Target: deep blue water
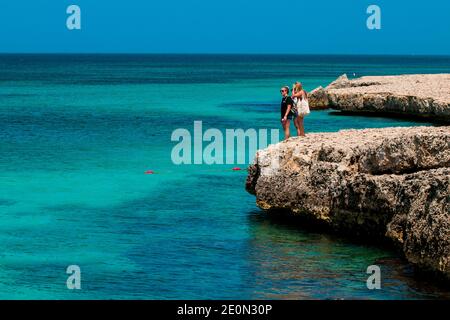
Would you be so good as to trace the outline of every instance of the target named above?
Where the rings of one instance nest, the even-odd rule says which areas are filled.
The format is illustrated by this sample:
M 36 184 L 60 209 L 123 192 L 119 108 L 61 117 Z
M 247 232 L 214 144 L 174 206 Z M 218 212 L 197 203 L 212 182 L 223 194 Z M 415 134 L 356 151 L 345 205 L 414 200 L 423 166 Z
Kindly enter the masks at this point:
M 301 79 L 307 90 L 327 84 L 343 73 L 353 76 L 410 73 L 450 73 L 450 57 L 440 57 L 185 55 L 0 55 L 0 298 L 51 299 L 147 298 L 164 299 L 251 299 L 255 298 L 338 299 L 362 298 L 389 299 L 450 298 L 449 292 L 414 277 L 411 267 L 387 249 L 369 245 L 355 244 L 345 239 L 308 231 L 269 219 L 255 205 L 255 198 L 244 191 L 245 171 L 231 171 L 232 165 L 173 165 L 171 133 L 179 127 L 192 131 L 194 121 L 202 120 L 204 129 L 279 128 L 279 87 Z M 377 117 L 344 116 L 328 111 L 316 111 L 306 118 L 307 132 L 332 131 L 349 128 L 425 125 L 430 123 Z M 377 263 L 382 269 L 382 289 L 374 291 L 366 289 L 366 267 Z M 66 267 L 74 264 L 80 266 L 82 274 L 82 289 L 74 292 L 66 288 Z M 145 175 L 145 170 L 155 170 L 155 175 Z

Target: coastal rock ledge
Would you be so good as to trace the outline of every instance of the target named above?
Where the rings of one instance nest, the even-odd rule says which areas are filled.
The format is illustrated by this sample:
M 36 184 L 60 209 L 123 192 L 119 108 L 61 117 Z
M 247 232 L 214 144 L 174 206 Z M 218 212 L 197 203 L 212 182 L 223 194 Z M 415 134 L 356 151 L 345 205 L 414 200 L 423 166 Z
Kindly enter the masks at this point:
M 367 76 L 354 79 L 350 79 L 344 74 L 325 88 L 319 87 L 312 91 L 309 96 L 310 105 L 311 109 L 322 109 L 331 108 L 347 112 L 382 113 L 418 117 L 445 122 L 450 122 L 450 74 L 417 74 L 413 75 L 383 76 Z
M 246 184 L 247 191 L 255 195 L 258 206 L 272 214 L 286 214 L 300 217 L 326 226 L 334 230 L 358 238 L 383 239 L 394 243 L 411 263 L 421 270 L 431 271 L 450 280 L 450 126 L 442 127 L 422 127 L 346 130 L 335 133 L 324 133 L 310 134 L 302 138 L 293 138 L 258 151 L 254 163 L 250 166 Z

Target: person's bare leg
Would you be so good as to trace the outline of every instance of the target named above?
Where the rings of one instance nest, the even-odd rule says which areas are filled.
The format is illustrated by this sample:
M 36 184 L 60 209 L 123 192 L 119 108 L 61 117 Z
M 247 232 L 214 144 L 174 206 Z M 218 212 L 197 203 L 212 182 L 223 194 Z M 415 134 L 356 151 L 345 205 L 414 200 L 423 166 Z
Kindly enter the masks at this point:
M 289 139 L 290 135 L 290 120 L 286 120 L 286 121 L 282 123 L 282 124 L 284 131 L 285 140 Z
M 301 136 L 300 125 L 300 121 L 299 123 L 300 118 L 298 115 L 294 120 L 294 124 L 296 128 L 297 132 L 297 136 Z
M 304 118 L 299 116 L 298 119 L 299 132 L 299 136 L 305 136 L 304 123 Z

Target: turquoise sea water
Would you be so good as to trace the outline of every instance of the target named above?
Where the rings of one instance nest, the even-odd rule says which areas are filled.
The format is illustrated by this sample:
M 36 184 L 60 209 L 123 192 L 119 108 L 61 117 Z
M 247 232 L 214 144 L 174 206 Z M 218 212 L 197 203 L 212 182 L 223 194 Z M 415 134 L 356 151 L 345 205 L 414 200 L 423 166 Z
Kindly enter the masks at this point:
M 0 63 L 0 298 L 7 299 L 144 299 L 253 299 L 257 298 L 294 299 L 395 299 L 450 298 L 449 292 L 413 276 L 412 268 L 390 250 L 313 232 L 269 219 L 255 205 L 255 198 L 244 191 L 245 171 L 231 171 L 232 165 L 215 166 L 201 165 L 174 166 L 171 161 L 171 134 L 177 127 L 192 130 L 194 121 L 201 120 L 205 128 L 279 128 L 279 86 L 301 80 L 308 90 L 325 85 L 343 73 L 361 75 L 450 72 L 450 57 L 262 56 L 152 55 L 144 56 L 122 55 L 1 55 Z M 307 132 L 334 131 L 346 128 L 431 125 L 425 122 L 375 117 L 344 116 L 328 111 L 316 111 L 306 119 Z M 366 267 L 374 263 L 382 268 L 382 289 L 373 291 L 366 289 Z M 82 289 L 73 291 L 66 289 L 66 267 L 79 264 L 82 274 Z M 146 175 L 145 170 L 153 170 L 158 174 Z

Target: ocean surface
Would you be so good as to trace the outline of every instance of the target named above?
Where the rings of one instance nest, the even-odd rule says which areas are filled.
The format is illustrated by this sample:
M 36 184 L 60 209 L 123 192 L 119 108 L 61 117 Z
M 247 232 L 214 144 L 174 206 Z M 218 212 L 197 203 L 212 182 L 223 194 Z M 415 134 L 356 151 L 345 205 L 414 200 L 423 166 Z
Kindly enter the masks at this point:
M 271 219 L 255 206 L 255 198 L 245 192 L 246 171 L 232 171 L 237 166 L 245 169 L 246 165 L 174 165 L 170 157 L 176 142 L 171 141 L 172 131 L 182 127 L 192 132 L 194 121 L 203 121 L 203 128 L 234 129 L 279 128 L 279 87 L 300 80 L 309 91 L 320 85 L 324 86 L 345 72 L 350 76 L 450 72 L 450 57 L 303 56 L 201 55 L 0 55 L 0 299 L 383 299 L 421 299 L 450 298 L 449 292 L 415 276 L 412 268 L 389 249 L 365 244 L 356 244 L 347 239 L 314 232 Z M 307 132 L 334 131 L 349 128 L 432 125 L 426 122 L 376 117 L 346 116 L 330 111 L 315 111 L 305 121 Z M 380 265 L 382 273 L 382 290 L 368 290 L 366 268 L 372 264 Z M 66 269 L 70 264 L 81 267 L 81 290 L 68 290 Z M 151 169 L 156 174 L 144 174 Z

